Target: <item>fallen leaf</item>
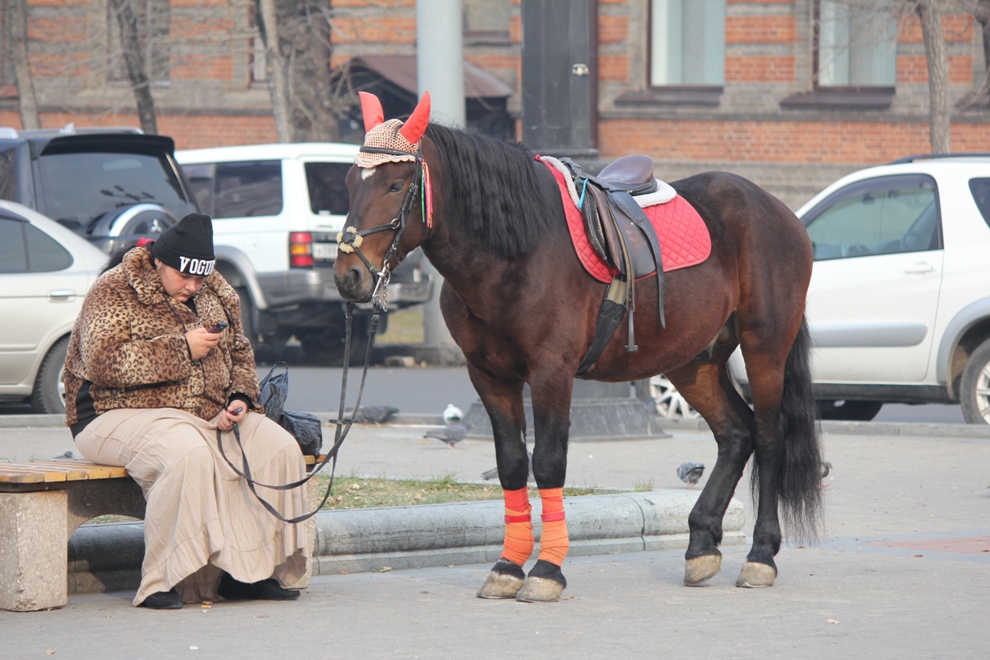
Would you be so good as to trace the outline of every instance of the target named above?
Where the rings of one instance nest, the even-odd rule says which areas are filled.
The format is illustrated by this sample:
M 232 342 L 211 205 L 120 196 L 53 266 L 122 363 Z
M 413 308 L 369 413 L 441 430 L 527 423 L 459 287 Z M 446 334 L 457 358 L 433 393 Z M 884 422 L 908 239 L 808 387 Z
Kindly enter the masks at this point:
M 913 556 L 916 558 L 922 558 L 925 556 L 922 554 L 917 554 Z
M 52 649 L 47 649 L 46 652 L 49 655 L 54 655 L 55 653 L 56 652 Z
M 826 623 L 829 624 L 839 624 L 840 622 L 839 620 L 828 618 L 830 619 L 826 619 Z
M 388 566 L 384 566 L 379 569 L 378 568 L 378 572 L 388 572 L 392 570 L 392 567 Z

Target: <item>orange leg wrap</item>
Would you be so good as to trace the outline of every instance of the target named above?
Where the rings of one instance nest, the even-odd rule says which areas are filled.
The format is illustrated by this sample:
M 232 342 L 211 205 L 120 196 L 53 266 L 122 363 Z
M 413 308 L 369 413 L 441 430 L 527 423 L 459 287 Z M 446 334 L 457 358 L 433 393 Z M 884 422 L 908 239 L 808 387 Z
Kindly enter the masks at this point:
M 531 514 L 532 508 L 529 502 L 528 492 L 526 488 L 516 490 L 504 491 L 505 509 L 505 518 L 506 524 L 502 557 L 522 567 L 532 554 L 535 544 Z
M 569 540 L 564 511 L 561 487 L 551 489 L 540 489 L 542 505 L 542 531 L 541 535 L 539 559 L 561 566 L 569 550 Z

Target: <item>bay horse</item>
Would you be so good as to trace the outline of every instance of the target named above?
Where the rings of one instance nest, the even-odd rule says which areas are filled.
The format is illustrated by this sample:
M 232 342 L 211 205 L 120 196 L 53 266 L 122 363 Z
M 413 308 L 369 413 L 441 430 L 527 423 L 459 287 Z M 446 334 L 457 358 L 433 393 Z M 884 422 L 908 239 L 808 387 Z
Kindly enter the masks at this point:
M 367 139 L 347 177 L 351 206 L 335 266 L 335 282 L 345 300 L 369 301 L 404 256 L 418 245 L 444 279 L 439 305 L 451 335 L 466 357 L 470 378 L 492 422 L 499 479 L 504 490 L 506 521 L 503 552 L 477 596 L 532 601 L 556 601 L 567 584 L 561 568 L 569 547 L 561 492 L 566 476 L 570 402 L 575 373 L 592 340 L 605 286 L 583 270 L 572 246 L 558 185 L 551 171 L 522 146 L 429 123 L 429 97 L 426 93 L 409 119 L 385 121 L 377 97 L 361 93 Z M 665 274 L 665 326 L 658 317 L 657 276 L 640 281 L 635 332 L 639 352 L 626 352 L 624 332 L 617 332 L 592 367 L 580 378 L 625 383 L 663 373 L 709 424 L 718 446 L 718 460 L 689 517 L 684 584 L 699 586 L 721 571 L 722 519 L 750 456 L 755 456 L 751 482 L 757 513 L 752 545 L 736 582 L 739 587 L 770 587 L 778 574 L 774 558 L 782 542 L 781 520 L 802 537 L 815 537 L 821 517 L 820 448 L 809 365 L 810 339 L 803 311 L 814 259 L 808 234 L 798 219 L 782 202 L 749 181 L 729 173 L 709 171 L 670 184 L 701 216 L 711 236 L 711 255 L 702 263 Z M 530 386 L 535 426 L 532 471 L 541 495 L 543 521 L 538 560 L 527 575 L 522 571 L 535 546 L 527 487 L 528 468 L 523 383 Z M 725 363 L 737 345 L 742 348 L 752 394 L 752 409 L 731 384 Z

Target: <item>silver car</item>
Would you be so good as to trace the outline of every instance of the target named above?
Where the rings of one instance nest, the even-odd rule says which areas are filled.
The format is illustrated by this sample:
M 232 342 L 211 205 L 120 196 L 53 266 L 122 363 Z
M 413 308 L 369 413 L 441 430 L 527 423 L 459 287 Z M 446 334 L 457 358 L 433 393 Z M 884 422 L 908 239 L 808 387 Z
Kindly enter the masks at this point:
M 107 260 L 107 255 L 84 238 L 56 222 L 20 204 L 0 200 L 0 401 L 29 401 L 33 413 L 64 414 L 64 390 L 61 379 L 70 332 L 89 288 Z

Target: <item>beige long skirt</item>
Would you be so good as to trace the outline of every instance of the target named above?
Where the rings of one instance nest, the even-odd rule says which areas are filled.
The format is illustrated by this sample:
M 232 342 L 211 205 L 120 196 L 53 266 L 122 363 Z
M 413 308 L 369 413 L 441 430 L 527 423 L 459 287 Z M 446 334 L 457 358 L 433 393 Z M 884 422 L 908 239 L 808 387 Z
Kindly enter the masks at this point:
M 118 409 L 99 415 L 74 440 L 84 458 L 96 463 L 123 466 L 143 490 L 147 503 L 145 521 L 145 555 L 142 567 L 142 581 L 133 602 L 137 606 L 151 594 L 176 588 L 186 603 L 215 599 L 222 570 L 241 582 L 252 583 L 274 576 L 284 587 L 295 583 L 305 574 L 312 547 L 305 524 L 289 524 L 278 520 L 259 503 L 245 480 L 237 475 L 224 460 L 216 446 L 216 420 L 206 421 L 183 411 L 168 409 Z M 297 481 L 305 475 L 305 463 L 294 437 L 263 415 L 248 412 L 239 429 L 253 478 L 257 483 L 282 484 Z M 258 487 L 256 491 L 288 519 L 306 513 L 305 487 L 281 491 Z M 242 457 L 232 432 L 223 433 L 224 452 L 240 470 Z

